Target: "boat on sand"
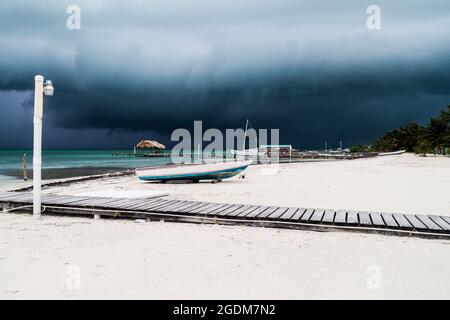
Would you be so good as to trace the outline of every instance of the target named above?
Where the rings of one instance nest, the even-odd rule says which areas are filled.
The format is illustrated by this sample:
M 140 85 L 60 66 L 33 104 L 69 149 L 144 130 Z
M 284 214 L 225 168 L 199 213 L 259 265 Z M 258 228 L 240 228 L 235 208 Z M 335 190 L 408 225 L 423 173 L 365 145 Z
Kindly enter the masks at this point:
M 197 181 L 204 180 L 220 181 L 223 179 L 230 178 L 242 172 L 250 165 L 252 161 L 229 161 L 213 163 L 186 164 L 184 165 L 172 165 L 161 167 L 148 167 L 136 169 L 136 173 L 139 179 L 145 181 L 166 181 L 181 180 L 199 182 Z
M 406 152 L 406 150 L 398 150 L 400 151 L 388 152 L 379 153 L 378 156 L 383 156 L 398 155 L 402 154 Z

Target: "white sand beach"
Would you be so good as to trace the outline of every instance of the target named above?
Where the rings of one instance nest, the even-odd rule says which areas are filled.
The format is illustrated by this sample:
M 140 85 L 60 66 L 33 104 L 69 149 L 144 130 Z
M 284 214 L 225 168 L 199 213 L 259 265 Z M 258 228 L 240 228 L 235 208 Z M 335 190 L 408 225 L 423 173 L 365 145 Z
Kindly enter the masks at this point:
M 0 214 L 0 299 L 41 298 L 75 299 L 82 298 L 219 299 L 340 299 L 361 298 L 450 299 L 450 293 L 448 265 L 450 261 L 450 240 L 435 240 L 343 232 L 320 232 L 252 227 L 159 222 L 137 222 L 129 220 L 96 220 L 85 218 L 43 216 L 40 221 L 24 214 Z M 169 193 L 169 198 L 291 206 L 336 208 L 390 212 L 450 214 L 450 158 L 424 157 L 406 155 L 360 160 L 282 165 L 278 175 L 261 175 L 261 166 L 250 167 L 244 180 L 234 179 L 217 184 L 156 184 L 142 183 L 132 176 L 81 183 L 49 189 L 44 192 L 67 194 L 103 193 L 126 195 L 128 191 L 152 194 L 156 192 Z
M 450 241 L 421 239 L 338 232 L 317 232 L 249 227 L 237 227 L 159 222 L 139 223 L 128 221 L 95 220 L 82 218 L 44 217 L 38 221 L 30 216 L 3 214 L 0 220 L 0 299 L 43 298 L 74 299 L 79 298 L 146 299 L 341 299 L 450 298 L 450 276 L 448 270 L 450 259 Z

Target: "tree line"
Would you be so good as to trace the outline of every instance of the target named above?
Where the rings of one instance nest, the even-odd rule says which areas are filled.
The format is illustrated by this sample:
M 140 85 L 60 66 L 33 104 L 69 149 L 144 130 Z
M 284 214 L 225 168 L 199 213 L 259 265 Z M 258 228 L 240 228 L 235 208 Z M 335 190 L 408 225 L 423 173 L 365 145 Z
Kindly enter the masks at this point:
M 371 146 L 366 146 L 362 145 L 350 148 L 352 152 L 362 152 L 366 151 L 383 152 L 390 152 L 400 150 L 405 150 L 408 152 L 413 152 L 419 154 L 433 153 L 440 154 L 449 154 L 450 150 L 450 104 L 446 109 L 440 112 L 439 116 L 431 118 L 426 126 L 422 126 L 415 122 L 411 122 L 404 126 L 389 131 L 379 138 L 375 140 Z

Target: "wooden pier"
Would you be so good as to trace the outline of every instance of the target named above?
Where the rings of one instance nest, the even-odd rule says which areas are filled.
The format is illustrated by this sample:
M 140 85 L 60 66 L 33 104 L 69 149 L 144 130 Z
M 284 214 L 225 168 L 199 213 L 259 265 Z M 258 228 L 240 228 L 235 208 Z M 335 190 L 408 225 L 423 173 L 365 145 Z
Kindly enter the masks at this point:
M 234 204 L 193 201 L 172 200 L 160 198 L 133 199 L 125 198 L 92 197 L 71 196 L 51 194 L 42 194 L 43 214 L 60 215 L 81 215 L 93 217 L 143 219 L 200 223 L 209 223 L 235 225 L 248 225 L 265 227 L 286 228 L 325 231 L 329 230 L 378 233 L 385 234 L 431 238 L 442 238 L 450 240 L 450 217 L 434 215 L 416 215 L 396 213 L 387 213 L 322 209 Z M 11 211 L 32 212 L 32 192 L 0 192 L 0 207 L 5 211 Z

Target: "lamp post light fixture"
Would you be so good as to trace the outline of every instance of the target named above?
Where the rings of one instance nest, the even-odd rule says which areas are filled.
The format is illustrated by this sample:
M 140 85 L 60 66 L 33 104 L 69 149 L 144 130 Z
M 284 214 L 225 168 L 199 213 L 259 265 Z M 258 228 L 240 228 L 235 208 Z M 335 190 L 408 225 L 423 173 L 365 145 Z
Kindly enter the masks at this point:
M 34 117 L 33 122 L 34 126 L 33 145 L 33 216 L 40 217 L 41 211 L 41 175 L 42 153 L 41 154 L 42 146 L 42 130 L 43 108 L 43 96 L 52 96 L 54 92 L 52 82 L 48 79 L 44 84 L 44 77 L 40 75 L 35 75 L 35 86 L 34 109 Z

